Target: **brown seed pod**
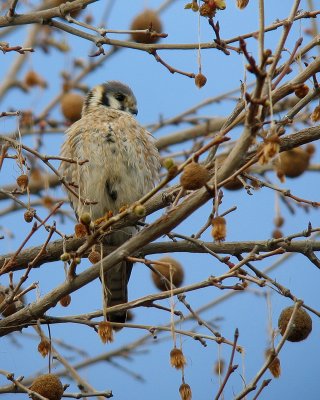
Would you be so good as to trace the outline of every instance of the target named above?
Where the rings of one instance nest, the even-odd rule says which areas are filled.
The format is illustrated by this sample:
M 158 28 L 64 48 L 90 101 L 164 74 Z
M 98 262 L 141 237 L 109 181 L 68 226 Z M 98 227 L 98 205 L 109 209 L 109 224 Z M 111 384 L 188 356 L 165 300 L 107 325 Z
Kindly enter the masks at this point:
M 182 369 L 186 364 L 186 360 L 183 354 L 182 350 L 175 347 L 175 348 L 172 349 L 170 353 L 170 360 L 171 366 L 177 369 Z
M 43 356 L 41 357 L 46 357 L 49 353 L 51 349 L 51 345 L 49 341 L 48 340 L 44 338 L 43 340 L 42 338 L 38 346 L 38 352 Z
M 24 214 L 24 220 L 28 223 L 32 222 L 33 218 L 35 214 L 35 212 L 31 210 L 27 210 Z
M 237 7 L 242 10 L 243 9 L 248 5 L 249 1 L 250 0 L 237 0 Z
M 314 144 L 310 143 L 305 147 L 305 151 L 310 155 L 310 158 L 316 151 L 316 146 L 315 148 Z
M 206 84 L 207 80 L 206 76 L 201 73 L 199 73 L 195 76 L 194 80 L 195 78 L 195 84 L 199 89 L 203 87 Z
M 188 190 L 195 190 L 199 189 L 205 185 L 209 181 L 210 177 L 210 173 L 206 168 L 199 164 L 194 162 L 189 163 L 191 164 L 186 165 L 180 178 L 180 182 L 183 189 Z
M 61 298 L 59 302 L 62 307 L 68 307 L 70 305 L 71 301 L 71 296 L 68 294 L 66 295 L 65 296 Z
M 318 105 L 313 111 L 310 117 L 312 122 L 316 122 L 320 121 L 320 105 Z
M 283 237 L 283 234 L 281 230 L 277 229 L 275 229 L 274 231 L 273 229 L 272 236 L 275 239 L 279 239 Z
M 76 224 L 74 228 L 75 231 L 75 235 L 77 238 L 81 238 L 86 236 L 87 235 L 87 231 L 86 226 L 80 223 Z
M 294 91 L 295 95 L 299 98 L 303 98 L 307 95 L 309 91 L 309 87 L 305 84 L 301 84 L 296 87 Z
M 312 330 L 312 322 L 311 318 L 307 312 L 304 309 L 300 308 L 296 311 L 295 315 L 287 340 L 293 342 L 298 342 L 306 339 Z M 294 308 L 293 306 L 284 309 L 281 313 L 278 320 L 278 325 L 281 335 L 283 335 L 286 329 Z
M 288 177 L 293 178 L 300 176 L 309 166 L 310 156 L 304 149 L 298 147 L 293 149 L 286 151 L 280 154 L 279 166 L 281 171 Z
M 217 10 L 216 7 L 210 5 L 206 3 L 205 3 L 201 5 L 199 9 L 200 15 L 204 17 L 213 18 L 215 15 Z
M 66 119 L 72 122 L 74 122 L 80 119 L 81 117 L 82 109 L 84 100 L 82 96 L 76 93 L 73 93 L 69 92 L 65 94 L 64 94 L 61 100 L 61 109 L 62 113 Z
M 212 236 L 214 240 L 220 242 L 220 241 L 224 241 L 226 237 L 226 221 L 224 217 L 219 216 L 217 217 L 212 219 L 212 223 L 213 227 L 211 233 Z
M 162 33 L 162 23 L 159 17 L 156 12 L 150 9 L 146 9 L 136 16 L 132 22 L 130 29 L 133 30 L 145 30 L 150 28 L 151 25 L 152 30 L 158 33 Z M 139 43 L 154 43 L 158 42 L 160 38 L 157 36 L 153 36 L 149 33 L 136 33 L 131 33 L 132 40 Z
M 178 261 L 171 257 L 167 256 L 159 259 L 160 261 L 171 265 L 172 282 L 175 287 L 180 287 L 183 281 L 184 277 L 184 271 L 182 265 Z M 155 285 L 159 290 L 164 291 L 170 289 L 170 286 L 165 283 L 158 274 L 152 272 L 152 279 Z M 170 282 L 170 267 L 166 265 L 159 265 L 157 264 L 153 267 L 162 274 Z
M 181 397 L 181 400 L 191 400 L 192 398 L 192 393 L 191 388 L 188 384 L 184 383 L 182 383 L 179 388 L 179 392 Z
M 98 324 L 98 333 L 101 339 L 101 340 L 104 344 L 108 342 L 113 342 L 113 332 L 111 324 L 107 321 L 103 321 Z
M 24 191 L 25 191 L 28 186 L 29 180 L 28 176 L 24 174 L 21 174 L 16 180 L 17 184 L 23 192 Z
M 278 378 L 280 377 L 281 371 L 280 359 L 277 357 L 275 357 L 268 367 L 273 377 Z M 267 349 L 265 353 L 266 358 L 267 358 L 274 353 L 274 350 L 272 349 Z
M 41 86 L 39 87 L 45 88 L 47 87 L 47 83 L 44 80 L 38 73 L 33 70 L 29 70 L 26 74 L 24 78 L 24 81 L 27 86 L 30 87 Z
M 93 264 L 94 264 L 98 263 L 101 259 L 101 254 L 99 252 L 95 251 L 91 251 L 88 256 L 89 261 Z
M 51 400 L 60 400 L 62 397 L 64 391 L 63 386 L 60 380 L 56 375 L 52 374 L 45 374 L 41 375 L 34 380 L 30 388 L 33 391 Z M 34 400 L 38 398 L 33 395 L 30 396 Z
M 283 217 L 280 215 L 279 215 L 275 217 L 274 222 L 275 226 L 278 228 L 282 227 L 285 221 Z

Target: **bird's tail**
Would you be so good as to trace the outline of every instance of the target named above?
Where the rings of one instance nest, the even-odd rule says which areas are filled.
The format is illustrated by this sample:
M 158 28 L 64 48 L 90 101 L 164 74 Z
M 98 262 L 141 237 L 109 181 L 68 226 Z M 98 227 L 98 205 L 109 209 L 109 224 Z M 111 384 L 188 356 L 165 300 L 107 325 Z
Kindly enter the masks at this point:
M 104 281 L 106 288 L 107 308 L 117 305 L 125 303 L 128 301 L 128 293 L 127 286 L 130 276 L 133 264 L 127 261 L 122 261 L 104 274 Z M 125 311 L 113 312 L 115 313 L 108 314 L 108 318 L 110 322 L 115 322 L 124 323 L 126 320 L 127 312 Z

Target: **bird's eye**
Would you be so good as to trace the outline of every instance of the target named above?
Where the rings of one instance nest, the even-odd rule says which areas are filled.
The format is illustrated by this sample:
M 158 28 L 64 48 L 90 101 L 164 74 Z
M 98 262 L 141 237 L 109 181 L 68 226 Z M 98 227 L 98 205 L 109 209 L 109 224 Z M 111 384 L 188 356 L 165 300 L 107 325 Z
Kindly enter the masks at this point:
M 115 96 L 116 99 L 121 102 L 125 99 L 125 95 L 121 93 L 116 93 Z

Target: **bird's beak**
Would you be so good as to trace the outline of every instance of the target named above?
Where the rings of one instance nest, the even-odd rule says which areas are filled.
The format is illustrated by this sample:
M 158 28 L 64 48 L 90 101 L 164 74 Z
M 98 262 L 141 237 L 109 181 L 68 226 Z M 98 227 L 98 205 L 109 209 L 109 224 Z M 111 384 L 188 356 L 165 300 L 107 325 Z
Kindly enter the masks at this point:
M 131 108 L 130 107 L 130 112 L 131 114 L 136 115 L 138 114 L 138 109 L 135 107 Z

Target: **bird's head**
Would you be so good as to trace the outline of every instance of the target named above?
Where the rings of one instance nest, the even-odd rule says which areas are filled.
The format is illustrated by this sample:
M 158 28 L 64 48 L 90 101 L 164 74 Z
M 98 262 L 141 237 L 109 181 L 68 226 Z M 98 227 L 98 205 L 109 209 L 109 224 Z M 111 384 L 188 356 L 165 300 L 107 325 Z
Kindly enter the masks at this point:
M 87 95 L 83 108 L 82 114 L 84 115 L 91 111 L 96 110 L 97 106 L 104 106 L 109 108 L 123 111 L 127 112 L 131 114 L 137 115 L 138 112 L 137 107 L 137 102 L 135 97 L 131 89 L 126 85 L 120 82 L 116 81 L 109 81 L 109 82 L 98 85 L 93 88 Z

